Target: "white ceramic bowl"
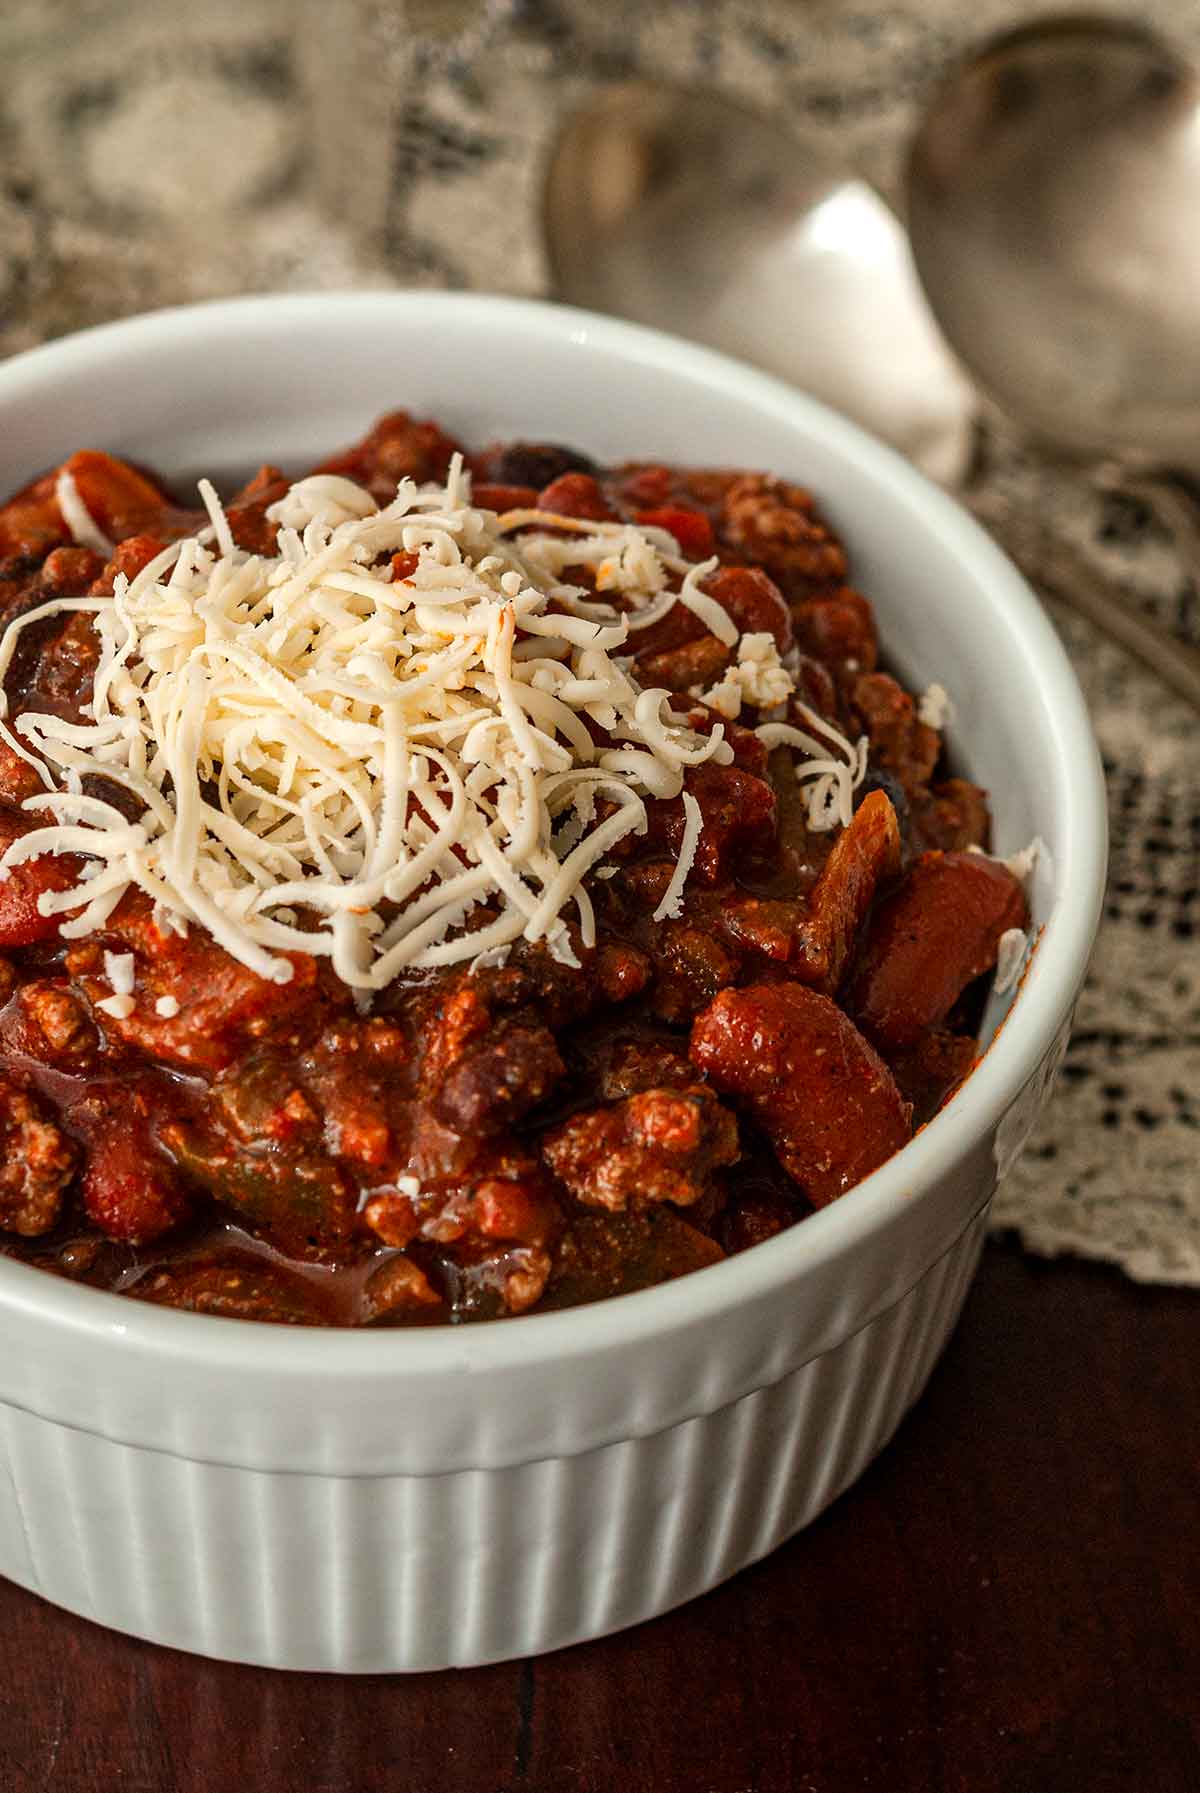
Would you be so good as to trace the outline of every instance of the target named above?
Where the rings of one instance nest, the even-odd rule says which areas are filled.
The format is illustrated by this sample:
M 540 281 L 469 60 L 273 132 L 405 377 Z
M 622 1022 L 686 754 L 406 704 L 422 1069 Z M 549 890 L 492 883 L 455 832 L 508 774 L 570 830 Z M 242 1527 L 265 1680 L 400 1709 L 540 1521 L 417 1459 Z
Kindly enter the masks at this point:
M 907 1148 L 839 1202 L 757 1249 L 668 1285 L 584 1308 L 462 1328 L 346 1334 L 249 1324 L 144 1306 L 0 1258 L 0 1572 L 63 1606 L 121 1630 L 213 1656 L 295 1668 L 373 1671 L 474 1663 L 537 1652 L 629 1625 L 704 1591 L 803 1526 L 863 1470 L 918 1394 L 956 1318 L 977 1261 L 992 1188 L 1031 1126 L 1057 1064 L 1096 925 L 1106 859 L 1102 778 L 1081 695 L 1052 627 L 1014 569 L 963 512 L 889 451 L 829 411 L 748 368 L 657 333 L 566 309 L 488 297 L 390 293 L 239 300 L 152 315 L 91 331 L 20 356 L 0 369 L 0 491 L 10 491 L 81 444 L 109 448 L 169 472 L 241 473 L 266 457 L 297 465 L 356 437 L 377 413 L 403 403 L 479 443 L 493 434 L 568 440 L 598 455 L 765 467 L 810 484 L 850 546 L 856 579 L 875 601 L 887 654 L 910 683 L 943 682 L 957 705 L 954 751 L 992 795 L 999 849 L 1046 841 L 1033 896 L 1042 942 L 1009 1020 L 963 1091 Z

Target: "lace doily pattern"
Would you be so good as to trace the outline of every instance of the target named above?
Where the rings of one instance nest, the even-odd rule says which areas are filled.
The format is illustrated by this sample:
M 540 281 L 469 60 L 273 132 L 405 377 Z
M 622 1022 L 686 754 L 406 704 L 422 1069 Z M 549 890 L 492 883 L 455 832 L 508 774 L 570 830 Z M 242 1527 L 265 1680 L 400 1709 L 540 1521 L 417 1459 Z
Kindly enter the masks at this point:
M 896 199 L 905 142 L 917 110 L 946 62 L 984 34 L 1036 12 L 1062 13 L 1062 0 L 1029 6 L 1013 0 L 728 0 L 379 0 L 215 0 L 188 13 L 134 0 L 9 0 L 0 19 L 0 51 L 12 77 L 0 101 L 0 353 L 130 311 L 231 292 L 396 283 L 542 293 L 546 280 L 537 227 L 542 158 L 558 118 L 596 81 L 642 73 L 716 84 L 773 109 Z M 1105 923 L 1054 1098 L 999 1195 L 994 1219 L 1039 1253 L 1078 1252 L 1111 1262 L 1140 1279 L 1200 1284 L 1200 792 L 1197 718 L 1070 612 L 1051 606 L 1090 702 L 1109 776 L 1113 850 Z M 1052 467 L 995 418 L 987 423 L 976 477 L 1018 547 L 1028 520 L 1074 548 L 1101 580 L 1191 641 L 1200 641 L 1200 606 L 1167 537 L 1141 507 Z M 1150 0 L 1141 14 L 1200 50 L 1200 14 L 1171 0 Z

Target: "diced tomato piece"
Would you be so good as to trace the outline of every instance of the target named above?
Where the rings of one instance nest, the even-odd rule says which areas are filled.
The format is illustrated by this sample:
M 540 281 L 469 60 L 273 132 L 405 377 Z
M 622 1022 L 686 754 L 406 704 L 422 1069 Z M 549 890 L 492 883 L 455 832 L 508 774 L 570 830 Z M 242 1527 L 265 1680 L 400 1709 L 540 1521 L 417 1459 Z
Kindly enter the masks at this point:
M 97 525 L 115 541 L 133 533 L 171 509 L 170 501 L 162 490 L 125 462 L 100 451 L 82 450 L 71 456 L 64 464 L 64 470 L 73 477 L 79 496 Z
M 696 561 L 705 559 L 713 553 L 715 545 L 714 532 L 709 518 L 702 512 L 680 506 L 640 510 L 636 515 L 637 524 L 664 529 L 676 539 L 683 557 Z
M 68 890 L 78 879 L 80 861 L 71 857 L 42 856 L 13 866 L 0 884 L 0 945 L 5 948 L 31 945 L 57 936 L 60 923 L 59 916 L 44 916 L 39 912 L 38 899 L 44 892 Z M 21 817 L 0 811 L 0 856 L 18 838 L 30 831 L 30 824 Z
M 500 513 L 517 509 L 528 509 L 536 507 L 538 500 L 537 488 L 523 485 L 480 482 L 473 487 L 472 498 L 473 505 Z

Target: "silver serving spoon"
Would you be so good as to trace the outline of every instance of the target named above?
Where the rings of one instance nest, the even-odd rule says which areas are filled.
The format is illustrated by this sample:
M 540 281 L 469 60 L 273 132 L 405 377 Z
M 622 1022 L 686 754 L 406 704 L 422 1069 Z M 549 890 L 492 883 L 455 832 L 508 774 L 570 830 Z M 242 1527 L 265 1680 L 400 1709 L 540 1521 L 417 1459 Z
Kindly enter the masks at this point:
M 953 484 L 969 460 L 976 398 L 941 337 L 920 288 L 904 230 L 873 188 L 837 169 L 783 125 L 726 96 L 657 82 L 634 82 L 601 89 L 567 120 L 551 153 L 544 194 L 545 242 L 553 279 L 562 298 L 674 331 L 754 362 L 829 401 L 898 446 L 934 477 Z
M 912 145 L 908 174 L 909 235 L 924 287 L 946 336 L 972 373 L 1010 415 L 1048 445 L 1073 456 L 1102 461 L 1101 481 L 1147 499 L 1169 525 L 1189 573 L 1200 584 L 1200 110 L 1200 72 L 1149 29 L 1131 20 L 1068 18 L 1033 23 L 994 39 L 944 80 Z M 1200 655 L 1172 637 L 1153 655 L 1127 633 L 1131 621 L 1141 637 L 1141 618 L 1126 616 L 1124 638 L 1193 702 L 1200 701 Z
M 562 124 L 547 165 L 542 221 L 552 280 L 561 298 L 677 331 L 756 362 L 836 405 L 894 443 L 944 484 L 958 485 L 965 475 L 972 437 L 973 397 L 921 294 L 905 231 L 868 185 L 834 169 L 788 128 L 723 95 L 660 83 L 638 82 L 600 90 Z M 998 528 L 1031 573 L 1129 648 L 1200 709 L 1200 656 L 1099 587 L 1087 565 L 1062 544 L 1019 542 L 1007 518 L 967 495 L 987 525 Z

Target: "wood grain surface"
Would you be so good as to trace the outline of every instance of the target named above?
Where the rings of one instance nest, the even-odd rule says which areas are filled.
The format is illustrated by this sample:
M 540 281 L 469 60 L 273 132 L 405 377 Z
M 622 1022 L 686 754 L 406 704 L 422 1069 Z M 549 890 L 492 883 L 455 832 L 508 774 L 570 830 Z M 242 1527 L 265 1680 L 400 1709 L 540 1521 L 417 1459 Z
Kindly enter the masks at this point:
M 0 1793 L 593 1793 L 1098 1793 L 1195 1793 L 1200 1787 L 1200 1563 L 1196 1530 L 1200 1304 L 1194 1292 L 1142 1289 L 1090 1265 L 1032 1262 L 1010 1247 L 990 1246 L 960 1329 L 919 1408 L 873 1470 L 804 1535 L 712 1595 L 634 1632 L 529 1663 L 408 1678 L 297 1677 L 206 1662 L 111 1635 L 0 1582 Z

